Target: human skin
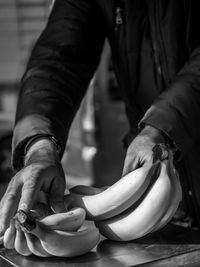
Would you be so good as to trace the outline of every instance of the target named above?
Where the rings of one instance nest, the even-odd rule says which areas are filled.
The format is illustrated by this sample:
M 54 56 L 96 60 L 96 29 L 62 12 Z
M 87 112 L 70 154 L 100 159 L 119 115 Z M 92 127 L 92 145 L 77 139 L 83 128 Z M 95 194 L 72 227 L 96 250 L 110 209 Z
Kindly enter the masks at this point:
M 23 210 L 26 212 L 30 211 L 37 199 L 41 190 L 48 195 L 49 205 L 54 212 L 61 212 L 66 211 L 63 200 L 65 188 L 66 188 L 64 172 L 57 152 L 54 145 L 50 140 L 42 139 L 33 144 L 28 151 L 25 158 L 24 167 L 12 178 L 0 203 L 0 236 L 2 236 L 9 225 L 10 219 L 16 214 L 17 210 Z M 150 126 L 146 126 L 136 137 L 131 143 L 128 148 L 124 163 L 123 174 L 124 175 L 142 165 L 152 161 L 153 155 L 152 147 L 159 143 L 163 143 L 165 139 L 161 132 Z
M 42 139 L 44 140 L 40 140 L 31 146 L 26 155 L 24 167 L 18 172 L 14 176 L 9 183 L 6 191 L 0 203 L 0 236 L 2 236 L 9 225 L 10 219 L 16 214 L 17 210 L 21 209 L 27 212 L 31 209 L 36 202 L 38 198 L 40 190 L 47 194 L 49 202 L 49 205 L 53 211 L 58 212 L 66 211 L 63 200 L 65 188 L 65 177 L 63 169 L 57 152 L 53 143 L 46 139 Z

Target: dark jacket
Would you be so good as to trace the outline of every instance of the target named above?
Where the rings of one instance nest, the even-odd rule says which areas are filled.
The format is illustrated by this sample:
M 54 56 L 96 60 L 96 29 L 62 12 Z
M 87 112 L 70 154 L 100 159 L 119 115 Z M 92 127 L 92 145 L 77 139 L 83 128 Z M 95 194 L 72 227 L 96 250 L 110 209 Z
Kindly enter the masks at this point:
M 34 48 L 25 74 L 23 78 L 16 116 L 16 122 L 13 141 L 13 165 L 17 170 L 23 166 L 23 151 L 24 145 L 29 138 L 41 134 L 53 135 L 60 141 L 63 152 L 71 123 L 89 84 L 90 80 L 98 65 L 105 38 L 108 38 L 112 52 L 115 71 L 126 106 L 126 110 L 130 123 L 129 141 L 134 137 L 138 129 L 138 125 L 145 123 L 161 130 L 172 140 L 177 150 L 177 165 L 181 178 L 187 205 L 199 218 L 200 210 L 200 73 L 200 20 L 198 4 L 198 0 L 185 0 L 179 1 L 166 0 L 56 0 L 47 25 Z

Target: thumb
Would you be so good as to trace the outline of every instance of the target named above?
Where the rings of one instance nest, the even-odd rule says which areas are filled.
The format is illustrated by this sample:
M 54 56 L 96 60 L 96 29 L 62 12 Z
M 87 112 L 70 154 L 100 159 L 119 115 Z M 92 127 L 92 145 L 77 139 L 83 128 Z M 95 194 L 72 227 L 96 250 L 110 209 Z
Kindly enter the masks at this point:
M 49 197 L 50 197 L 49 201 L 51 208 L 54 211 L 52 212 L 59 213 L 66 212 L 66 209 L 64 203 L 64 195 L 65 187 L 61 181 L 61 184 L 57 183 L 60 181 L 55 181 L 54 183 L 53 181 L 51 188 Z

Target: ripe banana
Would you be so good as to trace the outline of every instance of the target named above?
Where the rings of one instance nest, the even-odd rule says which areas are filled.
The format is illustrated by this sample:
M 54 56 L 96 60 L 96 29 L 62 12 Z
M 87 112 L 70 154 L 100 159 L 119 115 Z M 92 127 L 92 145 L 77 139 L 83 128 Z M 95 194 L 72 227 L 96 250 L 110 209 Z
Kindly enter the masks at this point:
M 171 198 L 171 202 L 166 213 L 159 223 L 156 225 L 152 232 L 158 231 L 169 223 L 173 217 L 179 205 L 182 198 L 182 189 L 180 183 L 178 174 L 173 165 L 173 156 L 171 152 L 169 155 L 169 174 L 171 177 L 173 185 L 173 190 Z
M 28 247 L 32 254 L 33 254 L 40 257 L 51 257 L 52 255 L 47 252 L 42 246 L 40 240 L 34 235 L 30 233 L 24 232 L 27 244 Z
M 67 257 L 72 257 L 81 255 L 86 253 L 96 246 L 100 238 L 99 230 L 95 227 L 91 227 L 77 232 L 71 231 L 49 230 L 40 227 L 37 221 L 29 216 L 23 211 L 18 211 L 17 216 L 18 221 L 22 225 L 22 229 L 36 236 L 40 241 L 43 248 L 50 254 L 54 256 Z
M 41 229 L 37 228 L 32 232 L 36 235 L 41 239 L 41 243 L 44 249 L 49 253 L 55 256 L 66 257 L 70 257 L 79 256 L 88 252 L 96 246 L 99 241 L 100 237 L 99 232 L 96 228 L 88 228 L 81 231 L 75 232 L 67 232 L 56 230 L 49 231 L 48 233 L 42 232 L 41 233 Z
M 106 189 L 102 188 L 95 187 L 84 185 L 78 185 L 76 186 L 75 186 L 69 189 L 69 192 L 72 193 L 83 195 L 95 195 L 100 193 L 104 191 Z
M 68 212 L 53 214 L 46 217 L 41 220 L 38 221 L 38 225 L 39 224 L 41 228 L 45 228 L 51 230 L 55 229 L 53 230 L 72 231 L 77 231 L 82 225 L 85 219 L 86 212 L 85 211 L 83 208 L 76 207 L 68 211 Z
M 108 238 L 113 240 L 124 241 L 133 240 L 141 237 L 149 233 L 160 221 L 163 217 L 167 210 L 173 190 L 173 184 L 172 179 L 168 173 L 169 165 L 169 161 L 164 159 L 161 163 L 161 170 L 159 176 L 153 183 L 139 205 L 135 208 L 131 208 L 121 214 L 109 219 L 102 221 L 96 222 L 97 227 L 99 228 L 101 234 Z
M 28 256 L 32 254 L 28 247 L 26 239 L 24 233 L 21 229 L 20 225 L 17 224 L 19 224 L 16 220 L 15 228 L 16 226 L 16 234 L 14 246 L 15 250 L 20 254 L 24 256 Z
M 13 219 L 10 220 L 10 224 L 9 226 L 6 230 L 3 237 L 3 241 L 4 247 L 8 249 L 12 249 L 14 248 L 16 233 L 15 224 L 15 220 Z
M 147 189 L 150 183 L 152 174 L 157 167 L 158 163 L 157 162 L 153 164 L 149 164 L 137 169 L 123 177 L 117 182 L 100 193 L 93 195 L 87 196 L 76 194 L 71 193 L 65 196 L 65 205 L 71 207 L 83 207 L 86 211 L 86 218 L 94 220 L 103 220 L 114 216 L 122 212 L 128 208 L 136 202 L 144 193 Z

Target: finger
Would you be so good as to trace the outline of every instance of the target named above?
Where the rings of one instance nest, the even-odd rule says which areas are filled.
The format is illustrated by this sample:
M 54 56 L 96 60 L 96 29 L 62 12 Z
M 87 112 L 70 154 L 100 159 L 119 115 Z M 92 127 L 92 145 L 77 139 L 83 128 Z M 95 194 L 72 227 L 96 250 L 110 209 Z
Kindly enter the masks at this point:
M 55 178 L 52 184 L 50 192 L 50 205 L 53 211 L 53 212 L 57 213 L 66 212 L 66 209 L 64 203 L 64 197 L 65 185 L 62 179 Z
M 49 215 L 51 211 L 49 207 L 45 204 L 41 202 L 37 202 L 36 205 L 35 203 L 32 210 L 30 210 L 31 214 L 31 216 L 35 218 L 36 219 L 41 219 Z
M 2 235 L 8 227 L 10 222 L 10 219 L 15 215 L 20 196 L 21 187 L 22 187 L 18 180 L 12 180 L 9 184 L 5 193 L 2 199 L 1 198 L 0 209 L 0 235 Z
M 122 171 L 122 176 L 124 176 L 131 172 L 132 171 L 138 168 L 139 166 L 139 159 L 135 157 L 130 158 L 132 157 L 129 156 L 127 157 L 126 158 L 124 164 L 123 173 Z
M 23 184 L 21 197 L 18 208 L 18 210 L 22 210 L 28 213 L 33 206 L 39 194 L 41 184 L 37 182 L 37 179 L 31 179 L 27 181 Z

